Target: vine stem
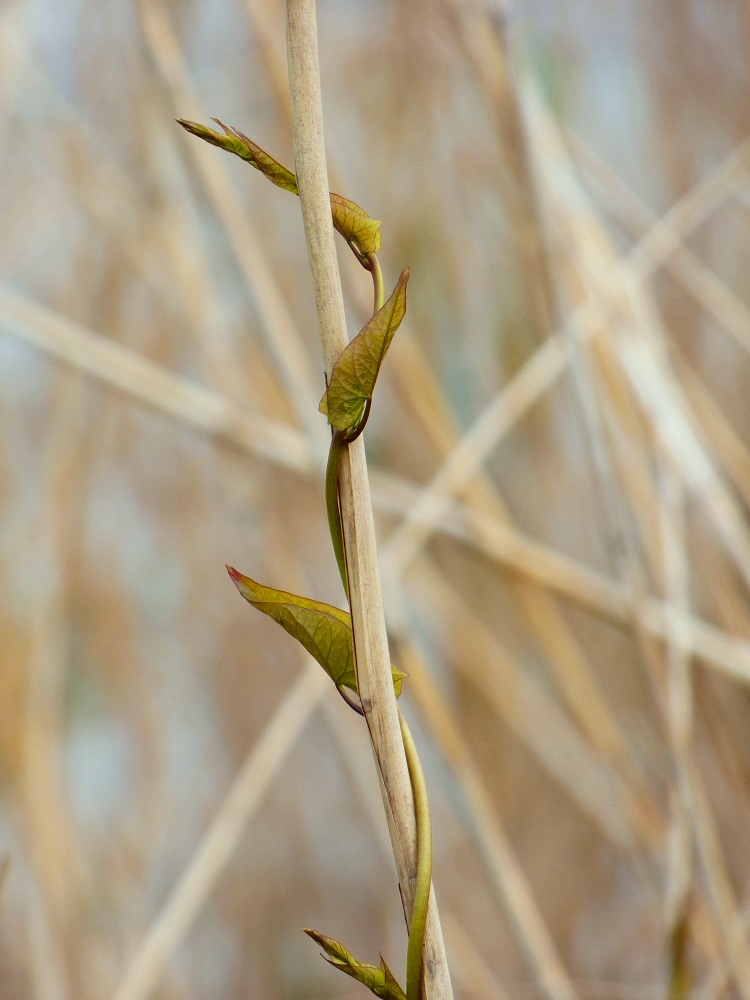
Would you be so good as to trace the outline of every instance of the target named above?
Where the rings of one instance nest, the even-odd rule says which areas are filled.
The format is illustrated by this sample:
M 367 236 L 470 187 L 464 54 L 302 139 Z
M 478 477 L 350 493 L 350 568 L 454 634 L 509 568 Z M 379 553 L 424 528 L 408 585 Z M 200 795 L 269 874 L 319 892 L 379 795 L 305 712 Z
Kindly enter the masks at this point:
M 410 917 L 413 908 L 418 858 L 416 821 L 411 785 L 392 682 L 378 570 L 373 517 L 362 437 L 341 451 L 339 476 L 340 502 L 350 597 L 358 686 L 379 771 L 385 809 L 405 910 Z M 287 41 L 295 152 L 295 163 L 326 369 L 329 376 L 334 362 L 348 342 L 342 293 L 334 242 L 324 144 L 315 4 L 313 0 L 287 0 Z M 438 913 L 433 894 L 428 912 L 424 951 L 424 1000 L 453 1000 Z
M 398 715 L 413 796 L 417 835 L 417 869 L 407 954 L 406 1000 L 422 1000 L 423 952 L 432 881 L 432 840 L 431 817 L 428 792 L 418 753 L 405 717 L 399 705 Z M 341 525 L 338 482 L 339 465 L 343 449 L 359 436 L 367 422 L 370 400 L 358 426 L 350 437 L 339 430 L 334 431 L 329 456 L 326 478 L 326 500 L 331 538 L 345 593 L 349 598 L 345 551 Z M 354 700 L 343 686 L 338 686 L 339 692 L 348 705 L 365 716 L 360 698 Z
M 411 925 L 408 939 L 406 989 L 407 1000 L 420 1000 L 421 993 L 423 962 L 422 957 L 430 896 L 432 873 L 432 834 L 429 798 L 420 760 L 409 728 L 400 706 L 398 713 L 413 793 L 417 827 L 418 849 L 418 863 Z
M 385 288 L 382 270 L 376 253 L 367 253 L 366 258 L 373 278 L 374 294 L 374 313 L 378 312 L 385 303 Z

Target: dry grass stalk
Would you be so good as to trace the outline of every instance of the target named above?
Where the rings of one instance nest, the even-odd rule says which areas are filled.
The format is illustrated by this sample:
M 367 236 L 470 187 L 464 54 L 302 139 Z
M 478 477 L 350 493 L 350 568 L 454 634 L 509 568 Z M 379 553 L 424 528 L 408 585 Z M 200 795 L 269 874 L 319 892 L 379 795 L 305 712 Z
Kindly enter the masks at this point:
M 589 859 L 631 859 L 650 877 L 622 892 L 624 881 L 599 886 L 601 897 L 572 890 L 570 919 L 547 920 L 547 932 L 582 997 L 662 996 L 667 921 L 686 920 L 689 968 L 696 996 L 713 998 L 736 980 L 747 994 L 746 864 L 738 831 L 747 827 L 746 699 L 736 685 L 750 681 L 748 591 L 742 526 L 750 497 L 750 460 L 740 386 L 750 344 L 748 309 L 742 298 L 747 116 L 721 108 L 719 77 L 732 77 L 734 34 L 726 33 L 720 71 L 700 89 L 709 129 L 692 103 L 685 69 L 712 65 L 709 18 L 698 43 L 691 14 L 664 20 L 656 45 L 619 38 L 617 64 L 633 67 L 644 85 L 637 127 L 627 134 L 638 163 L 623 158 L 629 186 L 574 144 L 604 213 L 582 200 L 569 153 L 549 137 L 547 114 L 508 61 L 506 31 L 525 31 L 520 6 L 514 17 L 496 3 L 390 5 L 375 30 L 356 16 L 325 21 L 332 63 L 326 67 L 350 106 L 373 108 L 374 127 L 367 135 L 346 113 L 332 120 L 331 147 L 340 147 L 335 187 L 372 201 L 391 242 L 430 247 L 414 270 L 441 291 L 413 311 L 386 377 L 396 378 L 403 463 L 373 476 L 373 497 L 384 523 L 397 522 L 388 558 L 393 590 L 415 609 L 403 624 L 405 641 L 420 644 L 428 617 L 441 616 L 445 642 L 429 651 L 454 700 L 450 717 L 480 748 L 499 735 L 540 763 L 559 797 L 554 822 L 590 832 L 592 851 L 567 859 L 589 869 Z M 125 555 L 149 545 L 156 551 L 140 589 L 157 606 L 171 572 L 185 580 L 210 579 L 200 549 L 257 556 L 252 524 L 281 519 L 291 547 L 305 545 L 326 586 L 326 556 L 307 537 L 320 511 L 300 508 L 320 470 L 323 433 L 303 435 L 282 421 L 299 412 L 302 387 L 314 406 L 318 365 L 297 332 L 305 324 L 303 295 L 281 287 L 291 341 L 280 349 L 272 298 L 280 286 L 273 275 L 294 241 L 269 237 L 268 214 L 223 160 L 188 145 L 164 122 L 174 113 L 219 113 L 246 77 L 250 104 L 235 113 L 242 128 L 286 120 L 279 8 L 247 0 L 229 35 L 220 19 L 142 6 L 139 20 L 118 20 L 114 7 L 97 20 L 96 38 L 84 21 L 64 54 L 54 51 L 23 3 L 2 14 L 0 125 L 4 155 L 3 329 L 100 384 L 90 396 L 104 401 L 104 431 L 89 462 L 62 614 L 48 592 L 23 596 L 37 524 L 54 533 L 76 508 L 62 472 L 34 467 L 49 426 L 66 450 L 65 398 L 44 359 L 6 336 L 1 360 L 5 400 L 1 492 L 13 536 L 6 563 L 0 726 L 10 864 L 0 970 L 9 991 L 96 1000 L 122 975 L 122 959 L 164 916 L 159 897 L 165 874 L 151 802 L 173 802 L 175 722 L 191 702 L 164 698 L 158 671 L 143 673 L 152 649 L 183 631 L 191 646 L 176 671 L 201 687 L 213 732 L 205 763 L 222 777 L 238 772 L 246 742 L 243 697 L 254 682 L 227 667 L 249 633 L 230 636 L 219 660 L 198 635 L 199 621 L 224 636 L 223 602 L 195 596 L 191 624 L 180 624 L 180 602 L 156 639 L 139 598 L 116 577 L 125 556 L 102 528 L 101 482 L 119 481 L 123 496 L 113 534 L 122 532 Z M 237 994 L 244 961 L 261 979 L 264 996 L 299 989 L 266 958 L 291 922 L 280 910 L 275 928 L 254 927 L 255 895 L 265 890 L 260 872 L 247 876 L 259 838 L 235 841 L 242 879 L 228 879 L 194 903 L 155 965 L 164 996 Z M 613 474 L 629 517 L 648 587 L 612 579 L 583 522 L 594 518 L 586 487 L 556 494 L 577 473 L 576 456 L 561 449 L 577 419 L 564 388 L 571 369 L 562 338 L 554 337 L 534 355 L 545 320 L 545 281 L 534 203 L 544 194 L 545 225 L 564 257 L 557 274 L 599 406 Z M 559 99 L 556 116 L 596 137 L 601 57 L 576 59 L 576 82 L 537 46 L 583 55 L 587 34 L 540 6 L 530 63 L 536 76 L 541 61 Z M 492 905 L 495 883 L 460 887 L 473 895 L 458 931 L 448 917 L 461 985 L 472 996 L 529 996 L 539 985 L 515 979 L 516 953 L 465 917 Z M 135 747 L 149 726 L 158 734 L 150 763 L 128 772 L 126 816 L 107 814 L 107 847 L 79 809 L 90 775 L 75 754 L 94 733 L 106 755 L 112 734 Z M 503 829 L 518 830 L 520 805 L 507 797 L 494 765 L 479 769 Z M 469 396 L 457 375 L 447 376 L 444 338 L 472 330 L 460 358 L 480 388 Z M 381 183 L 393 164 L 430 151 L 429 167 L 404 199 L 397 175 Z M 84 852 L 81 868 L 44 863 L 57 856 L 73 812 Z M 632 630 L 643 632 L 644 680 L 636 702 L 621 701 L 620 680 L 638 671 Z M 160 516 L 163 493 L 151 489 L 153 464 L 182 477 Z M 476 193 L 492 219 L 476 254 L 470 229 Z M 550 902 L 539 861 L 523 851 L 541 911 Z M 104 698 L 92 716 L 75 715 L 78 684 Z M 454 620 L 456 593 L 468 598 L 482 579 L 481 606 Z M 225 962 L 204 961 L 216 925 L 229 943 Z M 613 957 L 609 919 L 630 908 L 621 927 L 625 956 Z M 346 271 L 352 303 L 364 314 L 370 296 Z M 253 305 L 262 337 L 226 340 L 221 330 L 252 329 Z M 617 164 L 616 128 L 592 141 Z M 283 840 L 297 813 L 281 816 L 265 798 Z M 143 634 L 122 641 L 117 623 L 131 617 Z M 612 639 L 628 651 L 618 675 L 611 669 Z M 205 438 L 147 419 L 142 405 Z M 613 25 L 591 4 L 580 24 Z M 14 692 L 36 677 L 24 715 Z M 507 263 L 524 258 L 515 299 Z M 175 563 L 161 550 L 174 531 L 181 546 Z M 92 632 L 111 630 L 97 652 L 87 653 Z M 108 565 L 111 609 L 97 599 Z M 112 682 L 120 644 L 127 682 Z M 230 976 L 218 986 L 206 977 L 209 964 Z M 130 491 L 147 499 L 128 521 Z M 661 101 L 662 127 L 643 137 Z M 694 716 L 684 740 L 684 707 L 692 699 Z M 263 645 L 253 643 L 253 665 L 263 669 Z M 231 956 L 232 935 L 254 928 Z M 533 474 L 519 499 L 515 476 Z M 264 267 L 275 292 L 255 284 Z M 429 87 L 419 82 L 419 66 L 431 67 Z M 197 817 L 181 802 L 186 831 Z M 661 217 L 644 203 L 674 205 Z M 691 840 L 699 847 L 693 866 L 685 858 Z M 490 975 L 480 957 L 502 958 Z M 541 513 L 553 484 L 554 513 Z
M 261 310 L 266 347 L 278 366 L 290 400 L 294 404 L 302 427 L 309 428 L 309 414 L 316 411 L 317 399 L 313 389 L 307 356 L 286 305 L 280 285 L 270 268 L 261 247 L 245 217 L 241 204 L 235 195 L 223 162 L 184 135 L 183 144 L 191 157 L 233 247 L 238 265 Z M 175 116 L 184 116 L 200 106 L 189 82 L 181 51 L 166 12 L 161 6 L 139 1 L 137 8 L 151 52 L 170 90 Z M 313 436 L 311 440 L 314 448 L 317 439 Z
M 376 543 L 363 438 L 344 450 L 341 474 L 340 499 L 357 667 L 358 686 L 377 763 L 405 912 L 409 914 L 413 906 L 417 861 L 416 824 L 413 797 L 394 696 L 380 586 Z M 326 368 L 329 376 L 335 360 L 349 342 L 332 226 L 323 129 L 315 0 L 287 0 L 287 38 L 296 170 Z M 424 995 L 429 1000 L 449 1000 L 452 992 L 435 897 L 431 894 L 423 952 Z
M 316 666 L 306 662 L 303 672 L 284 698 L 248 755 L 225 798 L 218 806 L 211 824 L 186 868 L 137 949 L 114 995 L 115 1000 L 147 1000 L 157 987 L 171 958 L 185 937 L 263 799 L 264 794 L 276 778 L 288 755 L 323 698 L 330 693 L 325 676 Z

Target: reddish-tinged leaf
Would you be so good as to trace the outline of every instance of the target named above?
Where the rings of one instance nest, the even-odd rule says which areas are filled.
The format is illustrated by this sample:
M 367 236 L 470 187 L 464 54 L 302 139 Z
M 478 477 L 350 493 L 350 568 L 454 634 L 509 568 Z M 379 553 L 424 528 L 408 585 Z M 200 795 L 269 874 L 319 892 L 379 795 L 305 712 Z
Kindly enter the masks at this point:
M 298 195 L 297 183 L 295 175 L 240 132 L 229 128 L 217 119 L 214 119 L 224 132 L 219 132 L 206 126 L 178 118 L 178 123 L 189 132 L 206 141 L 238 156 L 259 170 L 275 185 Z
M 361 207 L 340 195 L 331 192 L 330 197 L 334 227 L 343 236 L 347 243 L 354 244 L 362 254 L 379 253 L 381 246 L 380 221 L 371 219 Z
M 229 128 L 217 119 L 214 119 L 220 126 L 228 137 L 237 139 L 245 151 L 244 158 L 258 169 L 273 183 L 284 190 L 288 190 L 295 194 L 299 193 L 295 174 L 282 165 L 236 128 Z
M 190 121 L 178 119 L 178 123 L 189 132 L 206 141 L 238 156 L 259 170 L 275 185 L 298 195 L 299 193 L 295 174 L 277 161 L 238 129 L 228 127 L 219 120 L 214 118 L 224 133 Z M 338 194 L 330 193 L 333 225 L 349 244 L 355 247 L 361 255 L 378 252 L 381 246 L 380 221 L 371 219 L 360 206 Z
M 322 667 L 338 687 L 346 687 L 357 693 L 351 621 L 350 613 L 330 605 L 264 586 L 243 575 L 233 568 L 226 567 L 239 592 L 251 605 L 271 617 L 303 645 Z M 400 696 L 404 674 L 391 666 L 396 697 Z
M 381 365 L 393 337 L 406 312 L 406 288 L 410 272 L 408 267 L 401 275 L 393 292 L 381 309 L 372 317 L 361 331 L 347 346 L 335 362 L 327 389 L 320 402 L 319 411 L 327 415 L 329 423 L 338 429 L 344 431 L 356 426 L 362 417 L 365 405 L 372 396 Z
M 385 961 L 381 954 L 381 969 L 384 975 L 384 980 L 387 991 L 386 996 L 395 1000 L 406 1000 L 404 993 Z
M 339 942 L 311 929 L 305 929 L 305 933 L 323 948 L 325 953 L 324 958 L 331 964 L 367 987 L 374 994 L 383 1000 L 406 1000 L 405 994 L 382 959 L 380 967 L 362 963 L 352 957 L 344 946 Z

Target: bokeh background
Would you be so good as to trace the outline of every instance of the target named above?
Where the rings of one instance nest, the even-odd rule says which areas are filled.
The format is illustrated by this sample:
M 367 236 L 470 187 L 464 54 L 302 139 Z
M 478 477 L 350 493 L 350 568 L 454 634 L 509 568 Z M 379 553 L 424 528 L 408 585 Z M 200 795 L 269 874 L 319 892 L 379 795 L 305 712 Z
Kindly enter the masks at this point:
M 411 0 L 320 0 L 319 29 L 331 185 L 381 219 L 387 283 L 412 264 L 408 314 L 384 370 L 366 435 L 393 660 L 410 674 L 403 700 L 424 756 L 434 809 L 436 886 L 457 995 L 464 1000 L 750 999 L 750 702 L 750 362 L 750 71 L 750 8 L 741 0 Z M 173 120 L 222 118 L 292 165 L 283 8 L 279 0 L 5 1 L 0 8 L 0 816 L 0 996 L 5 1000 L 315 1000 L 364 996 L 363 988 L 323 964 L 303 925 L 341 938 L 360 959 L 403 969 L 406 936 L 370 750 L 362 727 L 295 643 L 234 593 L 225 562 L 273 586 L 340 602 L 321 493 L 328 432 L 316 406 L 324 381 L 298 201 L 240 161 L 185 134 Z M 340 260 L 352 335 L 368 317 L 370 281 L 345 247 Z

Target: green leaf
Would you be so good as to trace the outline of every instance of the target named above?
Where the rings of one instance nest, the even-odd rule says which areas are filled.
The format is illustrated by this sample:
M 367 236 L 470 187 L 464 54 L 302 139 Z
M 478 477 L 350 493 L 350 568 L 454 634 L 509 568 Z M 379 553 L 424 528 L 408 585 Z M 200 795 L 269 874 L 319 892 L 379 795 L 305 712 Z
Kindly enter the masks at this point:
M 263 173 L 273 184 L 298 195 L 296 176 L 238 130 L 229 128 L 217 119 L 213 119 L 223 129 L 223 134 L 205 126 L 178 118 L 178 123 L 189 132 L 206 141 L 238 156 Z
M 344 431 L 357 425 L 362 417 L 365 405 L 372 396 L 381 365 L 393 337 L 406 312 L 406 288 L 410 272 L 408 268 L 403 271 L 393 292 L 387 301 L 343 351 L 335 362 L 327 389 L 320 402 L 319 410 L 328 416 L 329 423 L 338 429 Z
M 239 592 L 251 605 L 269 616 L 278 623 L 304 647 L 324 669 L 338 687 L 346 687 L 357 693 L 351 618 L 349 613 L 330 605 L 267 587 L 241 574 L 231 566 L 226 568 Z M 400 695 L 405 674 L 391 666 L 396 697 Z
M 385 984 L 389 991 L 386 995 L 394 1000 L 406 1000 L 404 993 L 381 955 L 381 968 L 384 974 Z
M 331 964 L 367 987 L 374 994 L 382 1000 L 406 1000 L 406 996 L 398 984 L 382 958 L 380 967 L 362 963 L 353 958 L 341 943 L 320 933 L 310 929 L 305 929 L 305 933 L 320 945 L 325 951 L 324 957 Z
M 236 128 L 229 128 L 217 119 L 214 119 L 220 126 L 228 138 L 233 138 L 239 142 L 243 151 L 240 155 L 258 169 L 273 183 L 277 186 L 298 195 L 298 189 L 296 175 L 282 165 Z
M 334 228 L 343 236 L 347 243 L 356 245 L 362 254 L 379 253 L 381 246 L 380 221 L 371 219 L 361 207 L 340 195 L 330 192 L 330 198 Z
M 183 119 L 177 119 L 178 123 L 189 132 L 206 141 L 238 156 L 259 170 L 275 185 L 294 194 L 299 194 L 296 176 L 236 128 L 230 128 L 217 119 L 213 119 L 223 129 L 223 134 L 206 126 Z M 335 193 L 330 193 L 333 225 L 349 244 L 357 248 L 360 254 L 377 253 L 381 248 L 380 221 L 371 219 L 363 209 L 355 203 Z

